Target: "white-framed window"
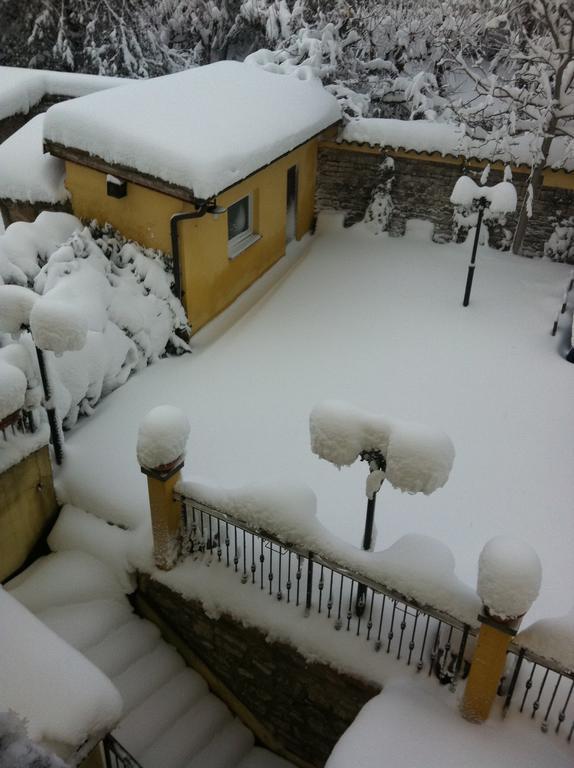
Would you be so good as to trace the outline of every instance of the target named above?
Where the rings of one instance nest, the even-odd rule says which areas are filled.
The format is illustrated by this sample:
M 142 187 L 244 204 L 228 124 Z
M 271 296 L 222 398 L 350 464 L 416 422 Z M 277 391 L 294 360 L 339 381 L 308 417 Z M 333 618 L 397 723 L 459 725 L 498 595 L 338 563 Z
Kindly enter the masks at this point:
M 259 235 L 253 231 L 253 196 L 249 194 L 228 206 L 227 211 L 228 237 L 228 255 L 230 259 L 234 258 L 257 240 L 259 239 Z

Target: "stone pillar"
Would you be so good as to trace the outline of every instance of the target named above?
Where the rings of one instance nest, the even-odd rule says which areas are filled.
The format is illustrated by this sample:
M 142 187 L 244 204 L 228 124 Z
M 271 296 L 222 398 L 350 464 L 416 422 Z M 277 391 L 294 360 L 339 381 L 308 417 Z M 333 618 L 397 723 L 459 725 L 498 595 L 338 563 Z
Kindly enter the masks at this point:
M 147 476 L 149 500 L 151 513 L 155 563 L 159 569 L 170 570 L 175 565 L 181 552 L 181 503 L 174 500 L 174 488 L 181 478 L 181 470 L 184 464 L 183 458 L 169 468 L 148 469 L 141 466 L 141 471 Z
M 481 625 L 474 655 L 461 706 L 461 715 L 469 721 L 479 723 L 487 719 L 493 706 L 500 681 L 505 669 L 508 646 L 516 632 L 524 615 L 538 595 L 541 582 L 541 566 L 537 555 L 529 545 L 510 537 L 500 536 L 489 541 L 480 554 L 477 591 L 483 603 L 483 610 L 479 618 Z
M 186 414 L 170 405 L 154 407 L 144 418 L 139 429 L 137 447 L 137 455 L 141 470 L 147 477 L 153 536 L 155 562 L 158 568 L 169 570 L 176 564 L 181 552 L 181 503 L 174 498 L 174 489 L 181 477 L 181 470 L 184 464 L 184 455 L 190 428 Z

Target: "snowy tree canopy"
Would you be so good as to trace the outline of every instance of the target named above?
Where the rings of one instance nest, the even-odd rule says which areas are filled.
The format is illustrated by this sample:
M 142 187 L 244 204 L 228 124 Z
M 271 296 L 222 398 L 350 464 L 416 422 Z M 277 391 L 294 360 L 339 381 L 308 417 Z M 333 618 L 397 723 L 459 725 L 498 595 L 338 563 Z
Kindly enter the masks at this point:
M 25 721 L 14 712 L 10 710 L 5 712 L 0 712 L 0 768 L 66 768 L 66 764 L 61 759 L 45 750 L 30 740 L 28 736 Z

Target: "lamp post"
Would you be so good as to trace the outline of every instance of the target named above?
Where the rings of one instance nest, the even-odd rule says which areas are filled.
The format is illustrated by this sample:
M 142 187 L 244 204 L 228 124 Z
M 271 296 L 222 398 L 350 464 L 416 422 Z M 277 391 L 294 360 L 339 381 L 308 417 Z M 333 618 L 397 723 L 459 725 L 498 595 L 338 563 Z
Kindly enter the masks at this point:
M 476 258 L 479 241 L 481 225 L 482 223 L 484 211 L 488 200 L 484 196 L 479 198 L 478 203 L 478 215 L 474 240 L 471 258 L 468 270 L 464 296 L 463 301 L 463 306 L 467 307 L 469 304 L 473 280 L 476 263 Z
M 367 506 L 364 533 L 363 534 L 362 548 L 365 552 L 370 550 L 372 543 L 376 500 L 377 494 L 384 480 L 384 474 L 378 487 L 370 489 L 367 483 Z M 384 473 L 386 471 L 386 462 L 385 458 L 381 452 L 377 450 L 363 451 L 360 455 L 360 459 L 367 462 L 371 473 L 376 471 Z M 359 584 L 355 606 L 355 612 L 357 616 L 361 616 L 365 609 L 367 588 L 364 584 Z

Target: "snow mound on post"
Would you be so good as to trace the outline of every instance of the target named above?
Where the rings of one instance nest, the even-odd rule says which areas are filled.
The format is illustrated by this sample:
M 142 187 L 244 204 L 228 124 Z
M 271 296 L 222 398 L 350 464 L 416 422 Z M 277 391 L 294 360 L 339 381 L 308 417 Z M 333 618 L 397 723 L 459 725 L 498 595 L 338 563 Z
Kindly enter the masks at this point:
M 337 401 L 326 401 L 315 406 L 310 415 L 311 446 L 313 453 L 339 467 L 351 465 L 363 451 L 380 451 L 386 459 L 386 478 L 394 487 L 406 492 L 431 494 L 447 482 L 454 459 L 455 452 L 450 438 L 444 433 L 423 425 L 392 420 L 382 416 L 372 415 L 346 403 Z
M 14 413 L 24 406 L 26 397 L 27 381 L 25 374 L 18 368 L 3 361 L 0 361 L 0 421 Z
M 146 415 L 139 428 L 137 444 L 137 455 L 140 466 L 149 469 L 154 469 L 173 464 L 184 455 L 187 441 L 190 431 L 189 421 L 185 413 L 178 408 L 168 405 L 162 405 L 153 409 Z
M 542 576 L 541 564 L 537 554 L 528 544 L 509 536 L 498 536 L 487 542 L 482 551 L 479 558 L 477 591 L 483 603 L 496 616 L 502 619 L 516 618 L 526 614 L 539 593 Z
M 101 737 L 115 725 L 121 716 L 122 704 L 120 694 L 108 678 L 89 661 L 55 634 L 5 590 L 0 587 L 0 624 L 2 628 L 2 652 L 0 656 L 0 709 L 12 709 L 27 720 L 30 737 L 35 741 L 49 741 L 77 749 L 88 737 Z
M 569 672 L 574 673 L 574 606 L 568 615 L 560 617 L 543 619 L 534 623 L 516 636 L 516 643 L 542 657 L 557 662 Z

